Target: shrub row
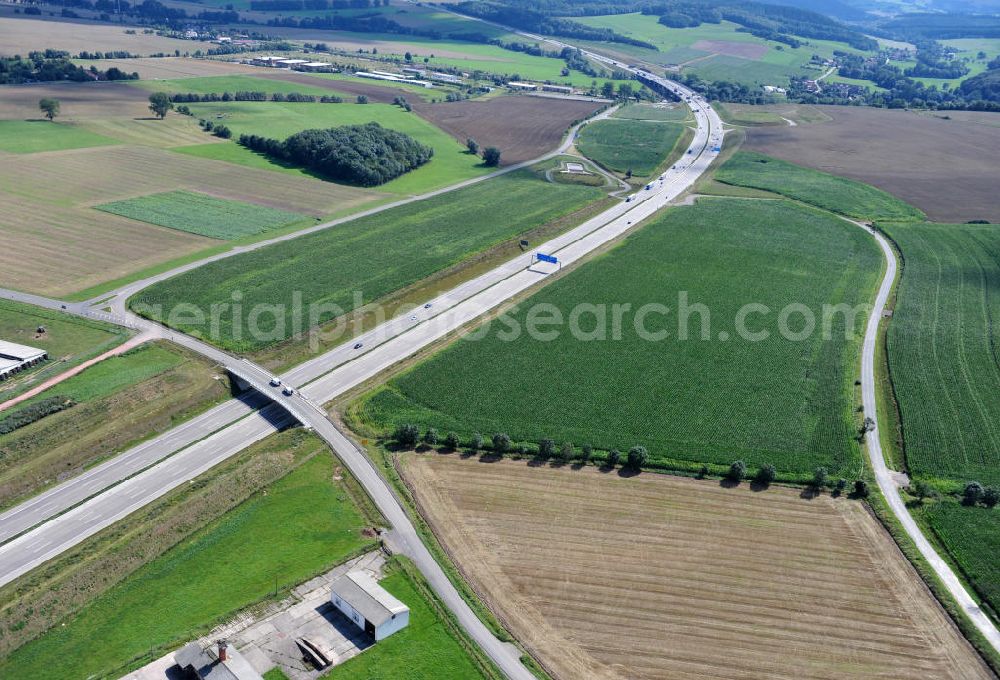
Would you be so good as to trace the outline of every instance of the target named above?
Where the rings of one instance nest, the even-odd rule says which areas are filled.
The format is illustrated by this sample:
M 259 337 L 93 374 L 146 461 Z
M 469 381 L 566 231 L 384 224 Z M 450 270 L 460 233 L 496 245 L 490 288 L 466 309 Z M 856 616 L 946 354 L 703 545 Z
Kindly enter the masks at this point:
M 318 96 L 294 92 L 288 93 L 268 93 L 261 91 L 237 91 L 233 93 L 228 92 L 216 93 L 174 93 L 169 95 L 171 102 L 181 102 L 194 103 L 199 102 L 262 101 L 305 103 L 342 103 L 343 99 L 339 96 L 329 95 Z
M 24 407 L 0 420 L 0 435 L 4 435 L 31 424 L 47 416 L 72 407 L 76 402 L 65 396 L 53 396 L 39 401 Z

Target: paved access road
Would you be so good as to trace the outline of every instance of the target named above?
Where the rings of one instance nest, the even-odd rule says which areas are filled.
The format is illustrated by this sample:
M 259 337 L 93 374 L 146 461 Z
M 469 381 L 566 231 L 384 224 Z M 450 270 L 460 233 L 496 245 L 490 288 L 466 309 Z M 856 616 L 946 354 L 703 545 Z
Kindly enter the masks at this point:
M 1000 632 L 971 596 L 955 573 L 930 544 L 908 510 L 900 494 L 894 471 L 887 468 L 877 425 L 875 430 L 866 433 L 866 447 L 880 490 L 909 537 L 913 540 L 921 554 L 961 608 L 994 649 L 1000 652 Z M 856 223 L 870 233 L 880 246 L 887 264 L 886 270 L 867 324 L 862 350 L 862 398 L 864 413 L 878 423 L 875 378 L 875 355 L 880 321 L 897 272 L 897 262 L 892 248 L 884 235 L 865 225 Z
M 130 286 L 109 301 L 105 296 L 95 307 L 84 303 L 65 307 L 67 311 L 122 324 L 171 339 L 219 362 L 251 383 L 283 408 L 271 406 L 255 412 L 250 405 L 225 404 L 192 421 L 186 431 L 168 433 L 95 469 L 90 477 L 70 480 L 25 505 L 0 516 L 4 536 L 18 536 L 0 547 L 0 583 L 5 583 L 53 557 L 274 431 L 288 412 L 328 442 L 366 490 L 391 525 L 394 546 L 414 560 L 436 592 L 454 613 L 465 630 L 510 678 L 533 678 L 520 662 L 518 649 L 496 639 L 466 604 L 421 541 L 388 483 L 378 475 L 365 455 L 330 422 L 319 405 L 367 379 L 543 280 L 551 272 L 538 265 L 529 268 L 531 255 L 523 255 L 434 299 L 417 313 L 401 316 L 287 373 L 280 388 L 269 385 L 271 376 L 263 369 L 192 338 L 178 334 L 131 315 L 124 307 L 125 296 L 141 289 Z M 645 190 L 538 248 L 568 265 L 633 228 L 689 187 L 707 169 L 716 155 L 712 148 L 721 141 L 721 122 L 713 110 L 692 92 L 664 80 L 658 84 L 690 100 L 698 125 L 690 150 L 676 166 Z M 12 293 L 13 298 L 49 307 L 63 307 L 62 302 Z M 237 422 L 218 427 L 229 416 Z M 283 386 L 293 386 L 292 394 L 283 394 Z M 111 314 L 97 308 L 110 305 Z M 572 133 L 562 148 L 572 142 Z

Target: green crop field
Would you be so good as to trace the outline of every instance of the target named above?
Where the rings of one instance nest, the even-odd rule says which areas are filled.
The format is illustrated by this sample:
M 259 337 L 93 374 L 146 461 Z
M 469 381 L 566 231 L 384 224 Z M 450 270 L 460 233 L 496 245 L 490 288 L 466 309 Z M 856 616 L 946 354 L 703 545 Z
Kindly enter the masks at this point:
M 959 565 L 963 573 L 973 585 L 978 594 L 987 602 L 996 617 L 1000 611 L 1000 510 L 980 507 L 967 507 L 952 501 L 940 501 L 929 506 L 919 513 Z
M 60 680 L 101 676 L 117 677 L 130 662 L 152 648 L 187 642 L 195 630 L 202 629 L 234 611 L 269 595 L 277 584 L 282 589 L 298 584 L 367 544 L 360 531 L 366 523 L 343 489 L 343 481 L 333 481 L 334 467 L 332 457 L 316 439 L 317 454 L 283 478 L 140 569 L 64 622 L 0 660 L 0 676 L 12 678 L 50 678 L 52 669 L 58 668 Z
M 922 212 L 888 193 L 869 185 L 803 167 L 756 153 L 740 151 L 718 170 L 714 178 L 724 183 L 771 191 L 825 209 L 863 220 L 896 220 L 901 221 L 920 220 L 925 217 Z
M 580 152 L 608 169 L 623 173 L 630 170 L 637 176 L 649 176 L 664 162 L 679 140 L 684 130 L 682 125 L 674 123 L 648 122 L 633 120 L 619 120 L 607 119 L 588 124 L 581 131 L 576 142 Z
M 652 462 L 687 461 L 727 464 L 740 457 L 753 467 L 771 461 L 783 473 L 803 475 L 822 463 L 835 474 L 854 475 L 862 468 L 855 432 L 853 389 L 865 316 L 881 267 L 881 256 L 870 236 L 845 221 L 788 201 L 704 198 L 692 206 L 671 209 L 614 250 L 540 291 L 480 341 L 461 340 L 363 399 L 352 409 L 365 422 L 386 432 L 403 421 L 462 434 L 506 432 L 516 441 L 536 441 L 546 437 L 604 449 L 646 445 Z M 529 315 L 545 310 L 546 319 L 557 309 L 564 323 L 543 331 L 560 330 L 557 338 L 534 338 L 527 331 Z M 787 305 L 805 305 L 817 322 L 816 331 L 797 337 L 806 324 L 798 313 L 791 314 L 785 335 L 779 320 Z M 739 333 L 739 311 L 752 302 L 767 307 L 746 329 L 768 332 L 767 338 Z M 580 312 L 579 328 L 586 333 L 605 327 L 605 334 L 576 339 L 565 322 Z M 823 315 L 823 304 L 859 306 L 851 324 L 845 314 Z M 642 321 L 649 333 L 667 332 L 666 337 L 642 336 L 635 327 L 642 308 L 654 315 Z M 613 304 L 629 304 L 616 336 Z M 681 297 L 689 305 L 705 305 L 682 323 Z M 605 313 L 606 325 L 596 323 L 596 315 Z M 824 315 L 832 320 L 824 334 Z
M 162 319 L 176 303 L 191 303 L 208 312 L 211 303 L 229 302 L 234 291 L 243 292 L 242 304 L 247 313 L 257 304 L 281 304 L 285 306 L 277 321 L 269 314 L 259 319 L 260 336 L 252 339 L 243 327 L 241 339 L 234 329 L 231 313 L 222 315 L 219 338 L 205 338 L 235 351 L 252 351 L 289 337 L 295 332 L 292 310 L 292 291 L 302 294 L 302 304 L 335 304 L 346 312 L 353 308 L 355 290 L 361 294 L 365 304 L 424 278 L 500 242 L 506 241 L 604 197 L 603 191 L 590 187 L 547 183 L 533 170 L 521 170 L 468 187 L 369 216 L 317 233 L 209 264 L 148 288 L 133 300 L 133 305 L 163 306 L 151 314 Z M 200 337 L 208 335 L 207 328 L 181 323 L 177 328 Z M 337 315 L 328 309 L 318 319 L 323 322 Z M 247 325 L 242 318 L 237 328 Z
M 180 93 L 197 93 L 202 94 L 244 91 L 261 91 L 269 94 L 276 93 L 288 94 L 293 92 L 318 96 L 335 95 L 343 97 L 346 101 L 354 98 L 348 94 L 335 92 L 326 87 L 309 85 L 293 82 L 268 78 L 265 72 L 260 75 L 239 75 L 215 76 L 141 81 L 136 81 L 130 84 L 153 92 Z
M 40 120 L 0 120 L 0 150 L 15 153 L 29 153 L 99 146 L 119 143 L 115 140 L 86 130 L 74 125 Z
M 996 350 L 1000 337 L 995 321 L 1000 317 L 1000 225 L 948 225 L 944 224 L 888 224 L 885 229 L 901 250 L 903 266 L 896 305 L 887 338 L 889 365 L 902 420 L 906 458 L 911 473 L 918 477 L 951 479 L 960 482 L 976 478 L 985 483 L 1000 483 L 1000 362 Z
M 312 221 L 307 216 L 260 205 L 219 198 L 189 191 L 173 191 L 112 202 L 94 207 L 101 210 L 133 219 L 207 237 L 225 240 L 236 239 L 305 220 Z
M 624 106 L 613 113 L 612 118 L 677 122 L 682 122 L 690 118 L 690 111 L 686 106 L 676 105 L 669 108 L 656 104 L 632 104 Z
M 344 104 L 256 102 L 214 102 L 188 104 L 195 116 L 223 124 L 230 128 L 235 138 L 244 133 L 282 139 L 305 129 L 334 127 L 376 121 L 385 127 L 408 134 L 434 149 L 434 156 L 429 163 L 379 187 L 379 191 L 401 194 L 417 194 L 489 172 L 478 157 L 467 153 L 464 146 L 448 134 L 416 115 L 391 104 Z M 302 169 L 286 167 L 229 141 L 175 149 L 202 157 L 303 175 L 308 173 Z
M 336 680 L 361 678 L 372 680 L 386 678 L 405 678 L 409 680 L 462 680 L 486 677 L 474 663 L 446 625 L 427 600 L 428 588 L 424 583 L 419 586 L 414 582 L 420 575 L 412 575 L 397 567 L 379 583 L 410 608 L 410 621 L 408 627 L 384 640 L 365 652 L 335 667 L 326 677 Z
M 21 373 L 0 385 L 0 401 L 8 399 L 59 373 L 123 342 L 128 335 L 124 330 L 113 326 L 79 318 L 66 314 L 6 300 L 0 300 L 0 339 L 43 349 L 49 354 L 49 361 Z M 46 333 L 37 332 L 42 325 Z

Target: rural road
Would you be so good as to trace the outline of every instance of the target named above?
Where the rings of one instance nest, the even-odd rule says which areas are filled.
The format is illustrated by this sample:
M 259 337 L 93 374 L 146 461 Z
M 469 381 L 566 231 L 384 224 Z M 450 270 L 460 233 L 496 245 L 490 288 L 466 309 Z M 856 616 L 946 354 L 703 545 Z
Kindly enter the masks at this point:
M 900 494 L 894 471 L 887 468 L 877 425 L 875 429 L 866 433 L 866 448 L 881 492 L 909 537 L 913 540 L 921 554 L 961 608 L 994 649 L 1000 652 L 1000 632 L 989 617 L 980 608 L 952 569 L 941 557 L 927 539 L 907 508 Z M 881 249 L 888 265 L 867 324 L 862 350 L 862 401 L 864 413 L 878 422 L 875 380 L 875 356 L 880 322 L 897 272 L 897 263 L 894 251 L 886 238 L 877 231 L 863 224 L 855 222 L 873 236 Z
M 531 254 L 524 254 L 436 298 L 416 314 L 396 318 L 288 372 L 283 378 L 286 385 L 306 387 L 287 396 L 267 384 L 271 376 L 259 366 L 226 354 L 195 339 L 132 316 L 124 307 L 125 298 L 153 281 L 188 270 L 190 266 L 115 291 L 111 314 L 97 308 L 109 305 L 108 296 L 102 296 L 96 307 L 83 303 L 72 304 L 8 291 L 6 296 L 52 308 L 66 307 L 67 311 L 152 332 L 206 355 L 246 379 L 283 408 L 272 406 L 254 412 L 253 405 L 231 401 L 17 507 L 0 516 L 0 540 L 10 539 L 0 547 L 0 585 L 48 560 L 274 431 L 287 420 L 286 411 L 324 438 L 359 481 L 392 526 L 392 543 L 415 562 L 439 597 L 450 607 L 465 630 L 510 678 L 533 678 L 520 662 L 517 648 L 499 641 L 473 613 L 424 546 L 388 483 L 378 475 L 366 456 L 329 421 L 320 405 L 380 372 L 542 281 L 552 271 L 530 266 Z M 721 120 L 707 103 L 674 83 L 658 79 L 658 84 L 690 99 L 698 127 L 688 155 L 649 188 L 541 246 L 538 251 L 555 255 L 568 265 L 627 232 L 691 186 L 712 163 L 722 136 Z M 559 149 L 543 157 L 550 157 L 569 147 L 575 135 L 575 127 Z M 356 342 L 363 342 L 362 352 L 353 348 Z M 312 231 L 341 222 L 313 227 Z

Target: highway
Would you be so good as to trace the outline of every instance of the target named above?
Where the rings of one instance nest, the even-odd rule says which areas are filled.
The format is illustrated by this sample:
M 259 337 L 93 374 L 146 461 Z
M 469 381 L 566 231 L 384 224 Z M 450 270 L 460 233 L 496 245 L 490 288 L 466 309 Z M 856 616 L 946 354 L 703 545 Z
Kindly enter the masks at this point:
M 471 610 L 422 543 L 392 489 L 361 451 L 331 423 L 321 405 L 536 285 L 557 269 L 551 265 L 531 265 L 532 254 L 524 254 L 431 300 L 418 311 L 400 316 L 283 374 L 281 387 L 270 386 L 271 375 L 252 363 L 132 315 L 125 307 L 126 296 L 179 270 L 128 286 L 93 303 L 68 304 L 6 290 L 6 296 L 158 334 L 213 359 L 250 383 L 277 404 L 254 411 L 255 404 L 230 401 L 43 494 L 0 516 L 0 574 L 0 584 L 9 582 L 235 454 L 289 422 L 289 413 L 324 439 L 356 477 L 392 527 L 391 541 L 395 548 L 411 558 L 472 639 L 511 678 L 531 680 L 532 674 L 520 663 L 517 647 L 498 641 Z M 706 102 L 672 82 L 655 78 L 656 83 L 690 100 L 698 125 L 689 150 L 671 171 L 634 196 L 536 249 L 557 257 L 564 266 L 573 264 L 597 248 L 625 234 L 691 186 L 712 163 L 722 136 L 721 120 Z M 575 127 L 560 149 L 572 143 Z M 98 309 L 110 305 L 111 313 Z

